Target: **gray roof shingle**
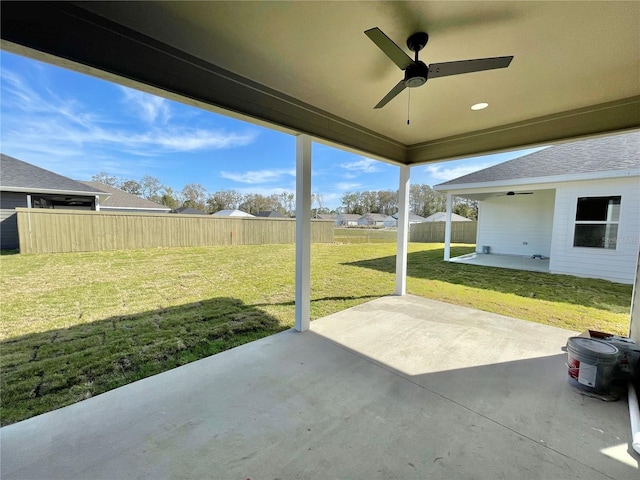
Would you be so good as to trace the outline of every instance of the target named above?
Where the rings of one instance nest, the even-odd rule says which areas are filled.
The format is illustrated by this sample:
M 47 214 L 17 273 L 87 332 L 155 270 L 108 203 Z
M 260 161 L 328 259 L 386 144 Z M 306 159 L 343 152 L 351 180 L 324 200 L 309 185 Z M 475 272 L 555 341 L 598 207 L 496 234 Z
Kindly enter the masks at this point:
M 209 215 L 207 213 L 196 209 L 191 207 L 181 207 L 171 211 L 171 213 L 182 214 L 207 215 Z
M 286 218 L 286 216 L 281 213 L 277 211 L 259 211 L 254 215 L 257 217 L 279 218 Z
M 640 132 L 622 134 L 573 142 L 555 146 L 459 177 L 437 185 L 437 187 L 449 185 L 470 184 L 532 178 L 562 176 L 560 175 L 587 173 L 607 171 L 640 169 Z
M 101 207 L 124 208 L 131 208 L 143 210 L 160 209 L 169 212 L 170 208 L 149 200 L 130 194 L 119 189 L 96 181 L 82 181 L 77 182 L 103 191 L 111 195 L 108 199 L 101 201 Z
M 14 158 L 4 154 L 0 154 L 0 190 L 4 190 L 9 189 L 27 192 L 34 191 L 49 190 L 74 193 L 85 192 L 89 195 L 102 194 L 101 190 L 28 163 Z

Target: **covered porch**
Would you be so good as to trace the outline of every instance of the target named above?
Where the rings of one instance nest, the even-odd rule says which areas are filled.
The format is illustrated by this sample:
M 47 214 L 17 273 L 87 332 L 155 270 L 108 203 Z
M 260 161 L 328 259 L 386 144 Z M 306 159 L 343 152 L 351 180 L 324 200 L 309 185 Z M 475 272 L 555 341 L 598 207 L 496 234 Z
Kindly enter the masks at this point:
M 252 479 L 269 478 L 521 478 L 629 479 L 638 477 L 638 457 L 630 453 L 628 408 L 624 399 L 610 404 L 582 395 L 568 384 L 563 347 L 573 332 L 408 295 L 382 298 L 313 322 L 309 331 L 301 333 L 290 330 L 134 383 L 90 399 L 1 429 L 4 479 L 197 478 Z
M 534 258 L 530 256 L 490 254 L 486 254 L 474 252 L 472 253 L 456 257 L 450 258 L 449 262 L 502 268 L 549 273 L 549 258 Z

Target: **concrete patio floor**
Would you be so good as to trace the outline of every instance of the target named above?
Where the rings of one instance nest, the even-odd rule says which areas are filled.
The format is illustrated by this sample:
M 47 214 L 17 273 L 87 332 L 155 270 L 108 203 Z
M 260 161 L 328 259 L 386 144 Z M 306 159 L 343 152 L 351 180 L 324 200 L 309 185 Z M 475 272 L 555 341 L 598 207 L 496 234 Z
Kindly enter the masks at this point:
M 566 382 L 566 356 L 561 349 L 573 332 L 411 296 L 382 298 L 313 322 L 310 332 L 287 331 L 160 374 L 61 409 L 1 429 L 2 479 L 13 479 L 285 479 L 296 478 L 409 479 L 638 479 L 638 458 L 629 448 L 630 428 L 626 401 L 608 403 L 581 395 Z
M 450 259 L 451 262 L 504 268 L 520 270 L 542 272 L 549 273 L 549 259 L 535 259 L 528 257 L 516 255 L 484 254 L 475 252 L 469 254 L 456 257 Z

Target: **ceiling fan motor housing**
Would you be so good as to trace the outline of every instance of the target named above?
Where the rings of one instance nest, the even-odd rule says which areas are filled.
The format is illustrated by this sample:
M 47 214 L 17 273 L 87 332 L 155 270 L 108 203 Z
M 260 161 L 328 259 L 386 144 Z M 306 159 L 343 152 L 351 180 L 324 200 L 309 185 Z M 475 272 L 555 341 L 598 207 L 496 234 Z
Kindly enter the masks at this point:
M 409 88 L 413 88 L 418 87 L 426 83 L 429 71 L 428 66 L 423 62 L 419 61 L 409 66 L 405 71 L 405 75 L 404 82 L 405 86 Z

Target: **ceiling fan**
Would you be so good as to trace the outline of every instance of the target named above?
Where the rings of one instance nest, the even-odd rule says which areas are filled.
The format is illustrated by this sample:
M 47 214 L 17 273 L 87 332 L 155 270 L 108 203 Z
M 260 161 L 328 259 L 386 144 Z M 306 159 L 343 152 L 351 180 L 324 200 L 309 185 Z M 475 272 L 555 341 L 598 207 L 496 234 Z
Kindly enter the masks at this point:
M 510 191 L 505 193 L 496 195 L 497 196 L 506 196 L 525 195 L 530 195 L 535 193 L 533 192 L 518 192 Z
M 415 88 L 423 85 L 428 79 L 494 69 L 507 68 L 514 56 L 507 56 L 437 63 L 427 65 L 418 59 L 419 51 L 425 47 L 428 41 L 428 34 L 424 32 L 417 32 L 408 37 L 407 42 L 408 49 L 416 53 L 414 61 L 397 45 L 376 26 L 364 32 L 401 70 L 405 71 L 404 79 L 399 82 L 391 90 L 374 108 L 378 109 L 383 107 L 406 88 Z

